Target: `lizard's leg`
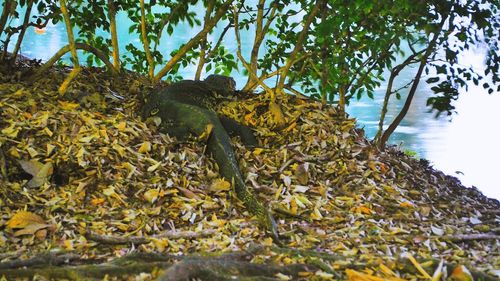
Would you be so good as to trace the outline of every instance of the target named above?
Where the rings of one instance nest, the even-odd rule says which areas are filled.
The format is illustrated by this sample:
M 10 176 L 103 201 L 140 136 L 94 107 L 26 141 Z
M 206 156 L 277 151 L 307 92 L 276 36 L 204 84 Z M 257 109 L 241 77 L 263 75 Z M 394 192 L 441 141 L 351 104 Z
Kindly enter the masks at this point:
M 219 120 L 226 131 L 231 137 L 239 136 L 243 143 L 247 146 L 254 147 L 258 146 L 258 141 L 254 135 L 251 128 L 241 124 L 234 120 L 228 117 L 224 116 L 219 116 Z
M 185 126 L 181 124 L 174 124 L 176 125 L 162 127 L 163 131 L 171 136 L 174 136 L 178 141 L 183 142 L 188 140 L 191 133 L 189 129 Z

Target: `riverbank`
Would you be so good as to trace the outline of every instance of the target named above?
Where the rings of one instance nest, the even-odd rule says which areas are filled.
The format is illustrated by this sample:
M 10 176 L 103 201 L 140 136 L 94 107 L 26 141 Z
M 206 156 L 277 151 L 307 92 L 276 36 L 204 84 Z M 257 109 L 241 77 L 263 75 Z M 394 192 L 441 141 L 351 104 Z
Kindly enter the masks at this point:
M 246 148 L 234 138 L 233 142 L 242 172 L 261 200 L 274 209 L 284 246 L 276 247 L 232 195 L 230 184 L 219 178 L 215 162 L 204 153 L 204 143 L 180 142 L 149 127 L 137 118 L 143 93 L 151 90 L 140 76 L 129 74 L 114 79 L 99 69 L 85 69 L 70 86 L 67 95 L 60 97 L 56 90 L 64 79 L 65 69 L 52 69 L 34 84 L 25 83 L 18 72 L 3 73 L 0 86 L 0 138 L 2 157 L 0 228 L 0 275 L 9 273 L 1 270 L 7 261 L 22 261 L 50 251 L 56 254 L 75 254 L 79 259 L 67 259 L 71 264 L 100 263 L 132 252 L 161 254 L 170 259 L 156 265 L 164 270 L 179 257 L 167 256 L 249 251 L 241 259 L 244 268 L 254 265 L 274 265 L 271 278 L 348 279 L 376 276 L 384 280 L 412 279 L 424 274 L 408 255 L 415 257 L 426 273 L 432 276 L 438 269 L 440 260 L 451 265 L 447 273 L 461 274 L 456 264 L 477 272 L 494 274 L 500 267 L 499 240 L 499 201 L 483 196 L 477 189 L 464 188 L 457 179 L 432 169 L 425 160 L 416 160 L 392 148 L 384 152 L 373 149 L 353 119 L 340 119 L 333 108 L 321 109 L 319 103 L 292 99 L 280 101 L 287 125 L 275 129 L 266 110 L 268 102 L 263 96 L 252 96 L 240 101 L 229 101 L 219 106 L 219 112 L 254 128 L 261 145 L 257 148 Z M 144 278 L 162 275 L 162 270 L 122 271 L 134 275 L 147 271 Z M 289 264 L 301 264 L 293 270 Z

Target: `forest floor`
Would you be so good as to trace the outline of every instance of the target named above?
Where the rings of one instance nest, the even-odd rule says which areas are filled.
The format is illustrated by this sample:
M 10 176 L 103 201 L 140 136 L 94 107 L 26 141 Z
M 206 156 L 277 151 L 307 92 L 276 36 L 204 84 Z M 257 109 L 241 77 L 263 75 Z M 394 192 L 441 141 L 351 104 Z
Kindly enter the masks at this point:
M 0 275 L 8 280 L 20 278 L 71 279 L 142 280 L 188 280 L 195 277 L 205 280 L 262 280 L 467 280 L 469 270 L 475 280 L 496 280 L 500 272 L 500 203 L 483 195 L 476 188 L 466 188 L 456 179 L 432 168 L 427 161 L 409 157 L 392 146 L 381 152 L 371 146 L 353 119 L 339 118 L 333 107 L 322 108 L 318 102 L 289 98 L 280 101 L 286 125 L 276 128 L 267 109 L 269 101 L 262 95 L 252 95 L 238 101 L 228 101 L 220 105 L 219 112 L 254 128 L 261 146 L 248 149 L 235 138 L 233 143 L 242 173 L 259 198 L 272 209 L 278 224 L 282 245 L 276 245 L 256 221 L 236 199 L 230 183 L 220 178 L 215 162 L 205 152 L 205 143 L 197 141 L 182 142 L 156 131 L 153 125 L 142 122 L 138 115 L 143 94 L 151 90 L 141 77 L 131 74 L 112 79 L 99 69 L 84 69 L 63 97 L 56 92 L 67 72 L 63 69 L 53 69 L 34 83 L 24 82 L 17 71 L 0 74 Z

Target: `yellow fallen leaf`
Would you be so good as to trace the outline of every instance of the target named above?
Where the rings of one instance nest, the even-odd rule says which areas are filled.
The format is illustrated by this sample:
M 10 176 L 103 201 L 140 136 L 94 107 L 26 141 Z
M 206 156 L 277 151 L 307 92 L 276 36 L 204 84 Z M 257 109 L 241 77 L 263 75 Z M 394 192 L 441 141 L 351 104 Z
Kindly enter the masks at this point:
M 386 279 L 371 275 L 372 274 L 368 274 L 360 272 L 350 269 L 346 269 L 346 274 L 348 278 L 348 281 L 382 281 L 386 280 Z
M 116 143 L 113 143 L 112 148 L 116 151 L 117 151 L 119 155 L 123 157 L 125 155 L 125 151 L 124 147 Z
M 18 159 L 21 157 L 19 153 L 17 148 L 13 146 L 14 147 L 11 147 L 8 151 L 11 156 Z
M 128 162 L 123 162 L 125 163 L 121 163 L 123 164 L 118 167 L 120 168 L 124 168 L 128 170 L 127 179 L 128 177 L 128 179 L 132 177 L 132 176 L 135 172 L 136 171 L 136 167 L 130 163 Z
M 287 132 L 289 132 L 293 130 L 297 125 L 297 124 L 298 123 L 294 122 L 291 124 L 282 131 Z
M 323 271 L 321 270 L 319 270 L 315 272 L 315 277 L 321 278 L 319 279 L 321 280 L 334 280 L 334 275 Z
M 396 273 L 389 268 L 383 264 L 380 264 L 379 267 L 381 272 L 382 272 L 387 275 L 392 276 L 397 276 Z
M 361 206 L 356 206 L 351 208 L 350 211 L 359 214 L 364 214 L 369 215 L 373 213 L 373 211 L 368 207 L 364 205 L 359 205 Z
M 262 242 L 262 245 L 267 246 L 271 246 L 273 245 L 273 241 L 271 237 L 266 237 L 268 238 L 264 238 Z
M 453 270 L 449 279 L 453 281 L 470 281 L 474 280 L 472 275 L 470 271 L 464 266 L 462 265 L 456 266 Z
M 147 168 L 148 173 L 149 172 L 152 172 L 156 170 L 159 166 L 160 168 L 161 162 L 156 162 L 156 163 Z
M 261 154 L 264 150 L 263 148 L 255 148 L 253 152 L 253 154 L 257 156 Z
M 91 205 L 95 206 L 102 205 L 105 201 L 105 199 L 103 198 L 94 198 L 90 201 Z
M 65 110 L 73 110 L 79 107 L 80 105 L 77 103 L 66 102 L 64 101 L 59 100 L 58 103 L 59 103 L 61 108 Z
M 29 235 L 36 235 L 40 239 L 44 239 L 47 233 L 45 229 L 49 228 L 52 232 L 55 228 L 52 224 L 47 224 L 44 219 L 37 215 L 33 213 L 26 211 L 19 211 L 11 217 L 11 218 L 6 224 L 8 228 L 15 229 L 21 229 L 15 232 L 14 231 L 14 236 Z
M 86 151 L 82 146 L 78 151 L 76 155 L 78 163 L 81 167 L 85 167 L 88 163 L 89 162 L 84 159 L 84 155 L 87 153 Z
M 120 122 L 119 124 L 115 125 L 118 130 L 120 131 L 124 131 L 126 129 L 126 125 L 127 125 L 125 121 Z
M 150 189 L 144 193 L 144 197 L 148 202 L 153 203 L 156 201 L 159 195 L 159 190 L 157 189 Z
M 52 153 L 55 148 L 55 146 L 49 143 L 47 143 L 46 146 L 46 156 L 48 156 Z
M 16 128 L 15 123 L 12 123 L 10 126 L 5 128 L 1 130 L 1 133 L 7 136 L 8 137 L 12 138 L 16 138 L 18 133 L 20 130 L 20 128 Z
M 310 216 L 312 218 L 310 219 L 317 220 L 321 220 L 323 217 L 321 213 L 318 209 L 319 208 L 314 208 L 314 209 Z
M 35 158 L 38 154 L 38 153 L 34 148 L 30 147 L 29 148 L 28 146 L 27 151 L 30 155 L 31 158 Z
M 179 187 L 177 187 L 183 194 L 186 198 L 193 199 L 200 199 L 200 197 L 196 194 L 190 190 L 185 188 Z
M 307 185 L 309 181 L 309 177 L 308 168 L 309 167 L 308 163 L 302 163 L 304 164 L 297 165 L 295 170 L 294 171 L 295 176 L 300 184 L 303 185 Z
M 50 137 L 52 137 L 53 133 L 48 127 L 46 127 L 42 130 Z
M 210 191 L 216 192 L 225 191 L 229 191 L 231 188 L 231 184 L 227 181 L 223 179 L 217 179 L 212 183 L 210 187 Z
M 168 239 L 164 238 L 159 238 L 161 239 L 155 238 L 151 238 L 151 240 L 159 253 L 164 252 L 166 248 L 169 244 L 169 243 Z
M 19 228 L 24 228 L 29 225 L 32 224 L 36 223 L 41 224 L 46 224 L 45 220 L 38 215 L 30 212 L 28 211 L 19 211 L 11 217 L 11 219 L 6 223 L 7 227 L 14 229 Z
M 275 273 L 275 277 L 279 280 L 285 281 L 290 280 L 291 280 L 293 279 L 289 276 L 281 273 L 277 273 L 276 275 Z
M 410 253 L 407 253 L 406 256 L 415 267 L 425 278 L 430 279 L 432 278 L 422 267 Z
M 248 124 L 254 126 L 258 125 L 257 124 L 256 120 L 252 117 L 255 115 L 256 111 L 254 111 L 250 112 L 251 113 L 245 115 L 244 118 L 244 124 Z
M 400 207 L 407 207 L 405 208 L 413 207 L 413 204 L 412 203 L 408 201 L 403 201 L 405 202 L 400 202 Z
M 206 142 L 210 136 L 214 126 L 212 123 L 209 123 L 205 128 L 202 134 L 198 136 L 198 140 Z
M 147 152 L 151 151 L 151 143 L 148 141 L 146 141 L 142 143 L 138 151 L 138 152 L 143 154 Z

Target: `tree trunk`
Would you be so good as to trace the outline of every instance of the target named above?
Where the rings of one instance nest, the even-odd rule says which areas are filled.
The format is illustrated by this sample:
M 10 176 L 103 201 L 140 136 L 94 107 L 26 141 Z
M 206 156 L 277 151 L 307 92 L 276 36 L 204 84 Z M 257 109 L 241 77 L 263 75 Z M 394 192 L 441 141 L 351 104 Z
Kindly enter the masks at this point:
M 12 56 L 10 60 L 10 65 L 13 65 L 15 62 L 23 40 L 26 31 L 28 27 L 29 21 L 31 15 L 31 11 L 33 6 L 33 0 L 29 0 L 27 4 L 27 7 L 22 27 L 19 35 L 14 49 L 12 53 Z
M 199 61 L 195 75 L 195 80 L 200 80 L 202 71 L 206 60 L 207 47 L 208 43 L 207 38 L 207 34 L 205 34 L 203 39 L 202 40 L 200 53 L 199 57 Z M 212 12 L 214 7 L 215 1 L 209 1 L 207 5 L 204 18 L 204 27 L 210 19 L 210 16 Z
M 387 111 L 389 100 L 392 93 L 392 88 L 394 80 L 398 73 L 393 69 L 391 72 L 390 77 L 388 81 L 388 86 L 387 86 L 382 108 L 378 126 L 378 130 L 376 135 L 374 139 L 376 144 L 378 144 L 382 134 L 383 130 L 383 126 L 385 118 Z
M 9 15 L 10 11 L 12 10 L 12 6 L 14 3 L 14 1 L 12 0 L 6 0 L 3 6 L 3 10 L 2 13 L 0 17 L 0 36 L 1 36 L 3 32 L 7 22 Z
M 380 141 L 383 131 L 383 127 L 390 97 L 392 94 L 392 90 L 393 84 L 395 79 L 404 68 L 409 65 L 415 62 L 414 59 L 418 57 L 418 56 L 424 52 L 423 50 L 414 53 L 410 56 L 402 63 L 393 68 L 392 68 L 388 82 L 385 95 L 378 126 L 378 130 L 376 136 L 374 137 L 374 141 L 381 149 L 384 148 L 380 146 Z
M 112 0 L 108 0 L 109 17 L 110 21 L 110 27 L 111 39 L 113 51 L 113 64 L 114 68 L 118 73 L 120 70 L 120 64 L 119 47 L 117 35 L 116 22 L 115 18 L 116 16 L 116 8 Z
M 379 147 L 383 149 L 389 138 L 406 115 L 409 109 L 421 78 L 423 72 L 428 59 L 431 54 L 434 50 L 437 40 L 447 18 L 442 18 L 439 29 L 436 32 L 433 38 L 430 42 L 424 54 L 420 60 L 420 64 L 413 83 L 403 107 L 399 113 L 380 138 Z
M 154 70 L 155 66 L 154 64 L 154 60 L 151 54 L 149 45 L 149 41 L 147 37 L 146 21 L 145 16 L 145 9 L 144 0 L 140 0 L 141 18 L 141 36 L 144 49 L 145 52 L 148 65 L 148 74 L 151 80 L 152 79 L 154 78 Z
M 288 73 L 294 62 L 295 58 L 302 49 L 304 41 L 308 32 L 310 25 L 319 11 L 319 7 L 322 6 L 323 0 L 317 0 L 316 3 L 308 15 L 304 23 L 304 26 L 298 37 L 297 41 L 292 51 L 287 59 L 287 62 L 280 74 L 280 78 L 277 86 L 275 91 L 279 94 L 283 94 L 283 90 Z
M 66 5 L 65 0 L 59 0 L 61 7 L 61 11 L 63 15 L 65 24 L 66 26 L 68 39 L 74 67 L 68 76 L 59 88 L 58 91 L 61 96 L 66 92 L 67 88 L 73 79 L 77 76 L 81 69 L 80 67 L 75 44 L 73 32 L 68 11 Z

